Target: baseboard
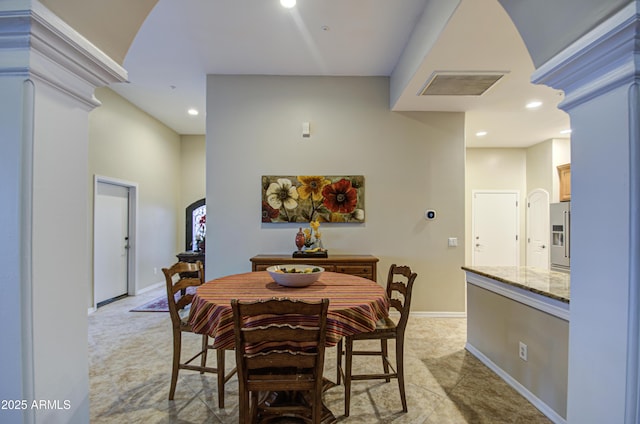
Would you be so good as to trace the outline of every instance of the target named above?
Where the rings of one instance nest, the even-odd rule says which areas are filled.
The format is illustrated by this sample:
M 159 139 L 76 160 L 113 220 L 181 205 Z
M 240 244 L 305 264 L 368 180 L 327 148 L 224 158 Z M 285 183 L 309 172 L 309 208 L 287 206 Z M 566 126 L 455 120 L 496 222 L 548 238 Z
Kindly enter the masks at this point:
M 137 291 L 131 295 L 135 296 L 140 295 L 144 293 L 161 287 L 164 286 L 165 282 L 161 281 L 162 282 L 155 283 L 151 285 L 138 290 L 135 290 Z M 95 306 L 94 306 L 88 308 L 88 315 L 90 315 L 98 310 Z
M 162 285 L 163 287 L 165 283 L 166 282 L 162 281 L 161 282 L 155 283 L 149 286 L 145 287 L 141 289 L 137 289 L 135 293 L 133 295 L 135 296 L 143 294 L 149 291 L 154 290 L 161 287 Z
M 466 343 L 465 348 L 485 365 L 493 371 L 507 383 L 531 403 L 555 424 L 566 424 L 566 419 L 561 416 L 519 382 L 497 365 L 481 352 L 469 343 Z
M 420 317 L 435 318 L 466 318 L 466 312 L 457 312 L 435 311 L 431 312 L 423 311 L 418 311 L 416 312 L 410 312 L 410 316 Z

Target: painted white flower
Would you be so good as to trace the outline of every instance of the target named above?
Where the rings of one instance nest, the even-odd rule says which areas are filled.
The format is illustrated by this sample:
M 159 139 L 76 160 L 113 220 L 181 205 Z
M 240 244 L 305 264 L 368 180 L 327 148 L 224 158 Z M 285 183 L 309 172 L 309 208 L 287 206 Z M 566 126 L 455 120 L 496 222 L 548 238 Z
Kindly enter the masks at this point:
M 297 190 L 293 185 L 289 179 L 282 178 L 273 183 L 271 183 L 266 191 L 267 201 L 270 206 L 275 209 L 279 209 L 284 205 L 285 208 L 290 210 L 295 209 L 298 205 L 297 200 L 299 196 Z

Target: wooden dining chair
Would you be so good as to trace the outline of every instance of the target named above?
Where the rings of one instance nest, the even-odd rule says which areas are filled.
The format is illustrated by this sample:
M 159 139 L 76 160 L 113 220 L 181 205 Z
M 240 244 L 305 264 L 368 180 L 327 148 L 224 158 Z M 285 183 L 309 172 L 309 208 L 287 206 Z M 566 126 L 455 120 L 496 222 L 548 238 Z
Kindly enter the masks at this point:
M 262 422 L 274 418 L 286 416 L 301 418 L 308 422 L 320 423 L 322 414 L 323 369 L 326 333 L 326 322 L 329 300 L 325 298 L 318 302 L 273 298 L 275 299 L 244 302 L 234 299 L 231 304 L 233 312 L 236 343 L 236 362 L 238 371 L 240 423 L 244 424 Z M 259 392 L 279 393 L 276 401 L 261 402 Z
M 389 268 L 386 291 L 390 302 L 390 307 L 396 310 L 400 313 L 397 323 L 388 316 L 378 321 L 373 331 L 345 337 L 345 349 L 343 353 L 343 343 L 340 339 L 337 348 L 337 383 L 340 384 L 342 378 L 344 379 L 345 391 L 345 416 L 349 416 L 351 384 L 355 380 L 362 380 L 383 379 L 389 382 L 391 378 L 397 378 L 403 411 L 408 412 L 405 392 L 403 355 L 404 337 L 406 326 L 409 316 L 412 288 L 417 275 L 407 266 L 398 266 L 394 264 Z M 352 374 L 353 356 L 380 356 L 382 360 L 383 373 Z M 380 340 L 380 350 L 353 350 L 354 342 L 360 340 Z M 389 359 L 387 343 L 388 339 L 395 339 L 396 361 L 395 370 Z M 342 362 L 343 355 L 345 359 L 344 369 Z
M 198 261 L 194 263 L 178 262 L 168 268 L 162 268 L 165 277 L 169 311 L 172 323 L 173 337 L 173 356 L 171 381 L 169 395 L 169 400 L 173 400 L 177 383 L 178 374 L 181 369 L 217 374 L 218 398 L 219 407 L 224 409 L 224 384 L 235 374 L 235 367 L 229 374 L 225 375 L 225 350 L 216 349 L 210 344 L 208 334 L 201 335 L 202 342 L 200 351 L 186 361 L 181 362 L 182 339 L 182 333 L 194 333 L 188 322 L 190 309 L 194 294 L 187 288 L 201 285 L 204 281 L 204 274 L 202 262 Z M 206 366 L 208 349 L 216 350 L 217 368 Z M 200 357 L 199 365 L 193 362 Z

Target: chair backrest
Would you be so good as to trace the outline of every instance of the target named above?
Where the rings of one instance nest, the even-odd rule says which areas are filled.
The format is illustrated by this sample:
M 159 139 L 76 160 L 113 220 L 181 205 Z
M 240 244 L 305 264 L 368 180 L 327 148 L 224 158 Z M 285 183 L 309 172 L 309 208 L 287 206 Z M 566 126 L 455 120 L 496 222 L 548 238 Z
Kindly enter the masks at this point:
M 202 262 L 198 261 L 194 263 L 178 262 L 168 268 L 163 268 L 162 270 L 165 276 L 168 305 L 172 322 L 174 326 L 180 326 L 181 322 L 181 316 L 191 305 L 194 295 L 193 293 L 186 291 L 188 287 L 198 286 L 204 283 L 204 274 Z
M 291 390 L 310 390 L 308 382 L 295 382 L 295 374 L 304 369 L 306 373 L 311 374 L 321 388 L 326 335 L 326 322 L 329 300 L 325 298 L 318 302 L 311 302 L 282 298 L 274 299 L 245 302 L 234 299 L 231 304 L 233 312 L 236 341 L 236 360 L 241 391 L 245 390 L 245 382 L 250 381 L 253 374 L 263 374 L 272 370 L 277 374 L 294 374 L 294 380 L 287 386 Z M 277 387 L 270 388 L 278 391 Z
M 400 312 L 400 318 L 397 324 L 398 331 L 404 331 L 408 320 L 410 308 L 413 284 L 417 276 L 416 272 L 412 272 L 410 266 L 399 266 L 392 264 L 389 270 L 386 289 L 390 304 L 390 308 L 393 308 Z

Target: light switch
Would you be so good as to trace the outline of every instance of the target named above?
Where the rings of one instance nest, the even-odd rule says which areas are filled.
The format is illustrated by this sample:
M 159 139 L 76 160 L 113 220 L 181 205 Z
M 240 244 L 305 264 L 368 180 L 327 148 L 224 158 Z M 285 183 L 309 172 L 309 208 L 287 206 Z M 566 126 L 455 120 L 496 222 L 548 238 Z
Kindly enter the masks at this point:
M 455 237 L 452 237 L 448 238 L 448 246 L 451 247 L 457 247 L 458 245 L 458 239 Z
M 302 136 L 305 137 L 310 137 L 310 123 L 308 122 L 303 122 L 302 125 Z

